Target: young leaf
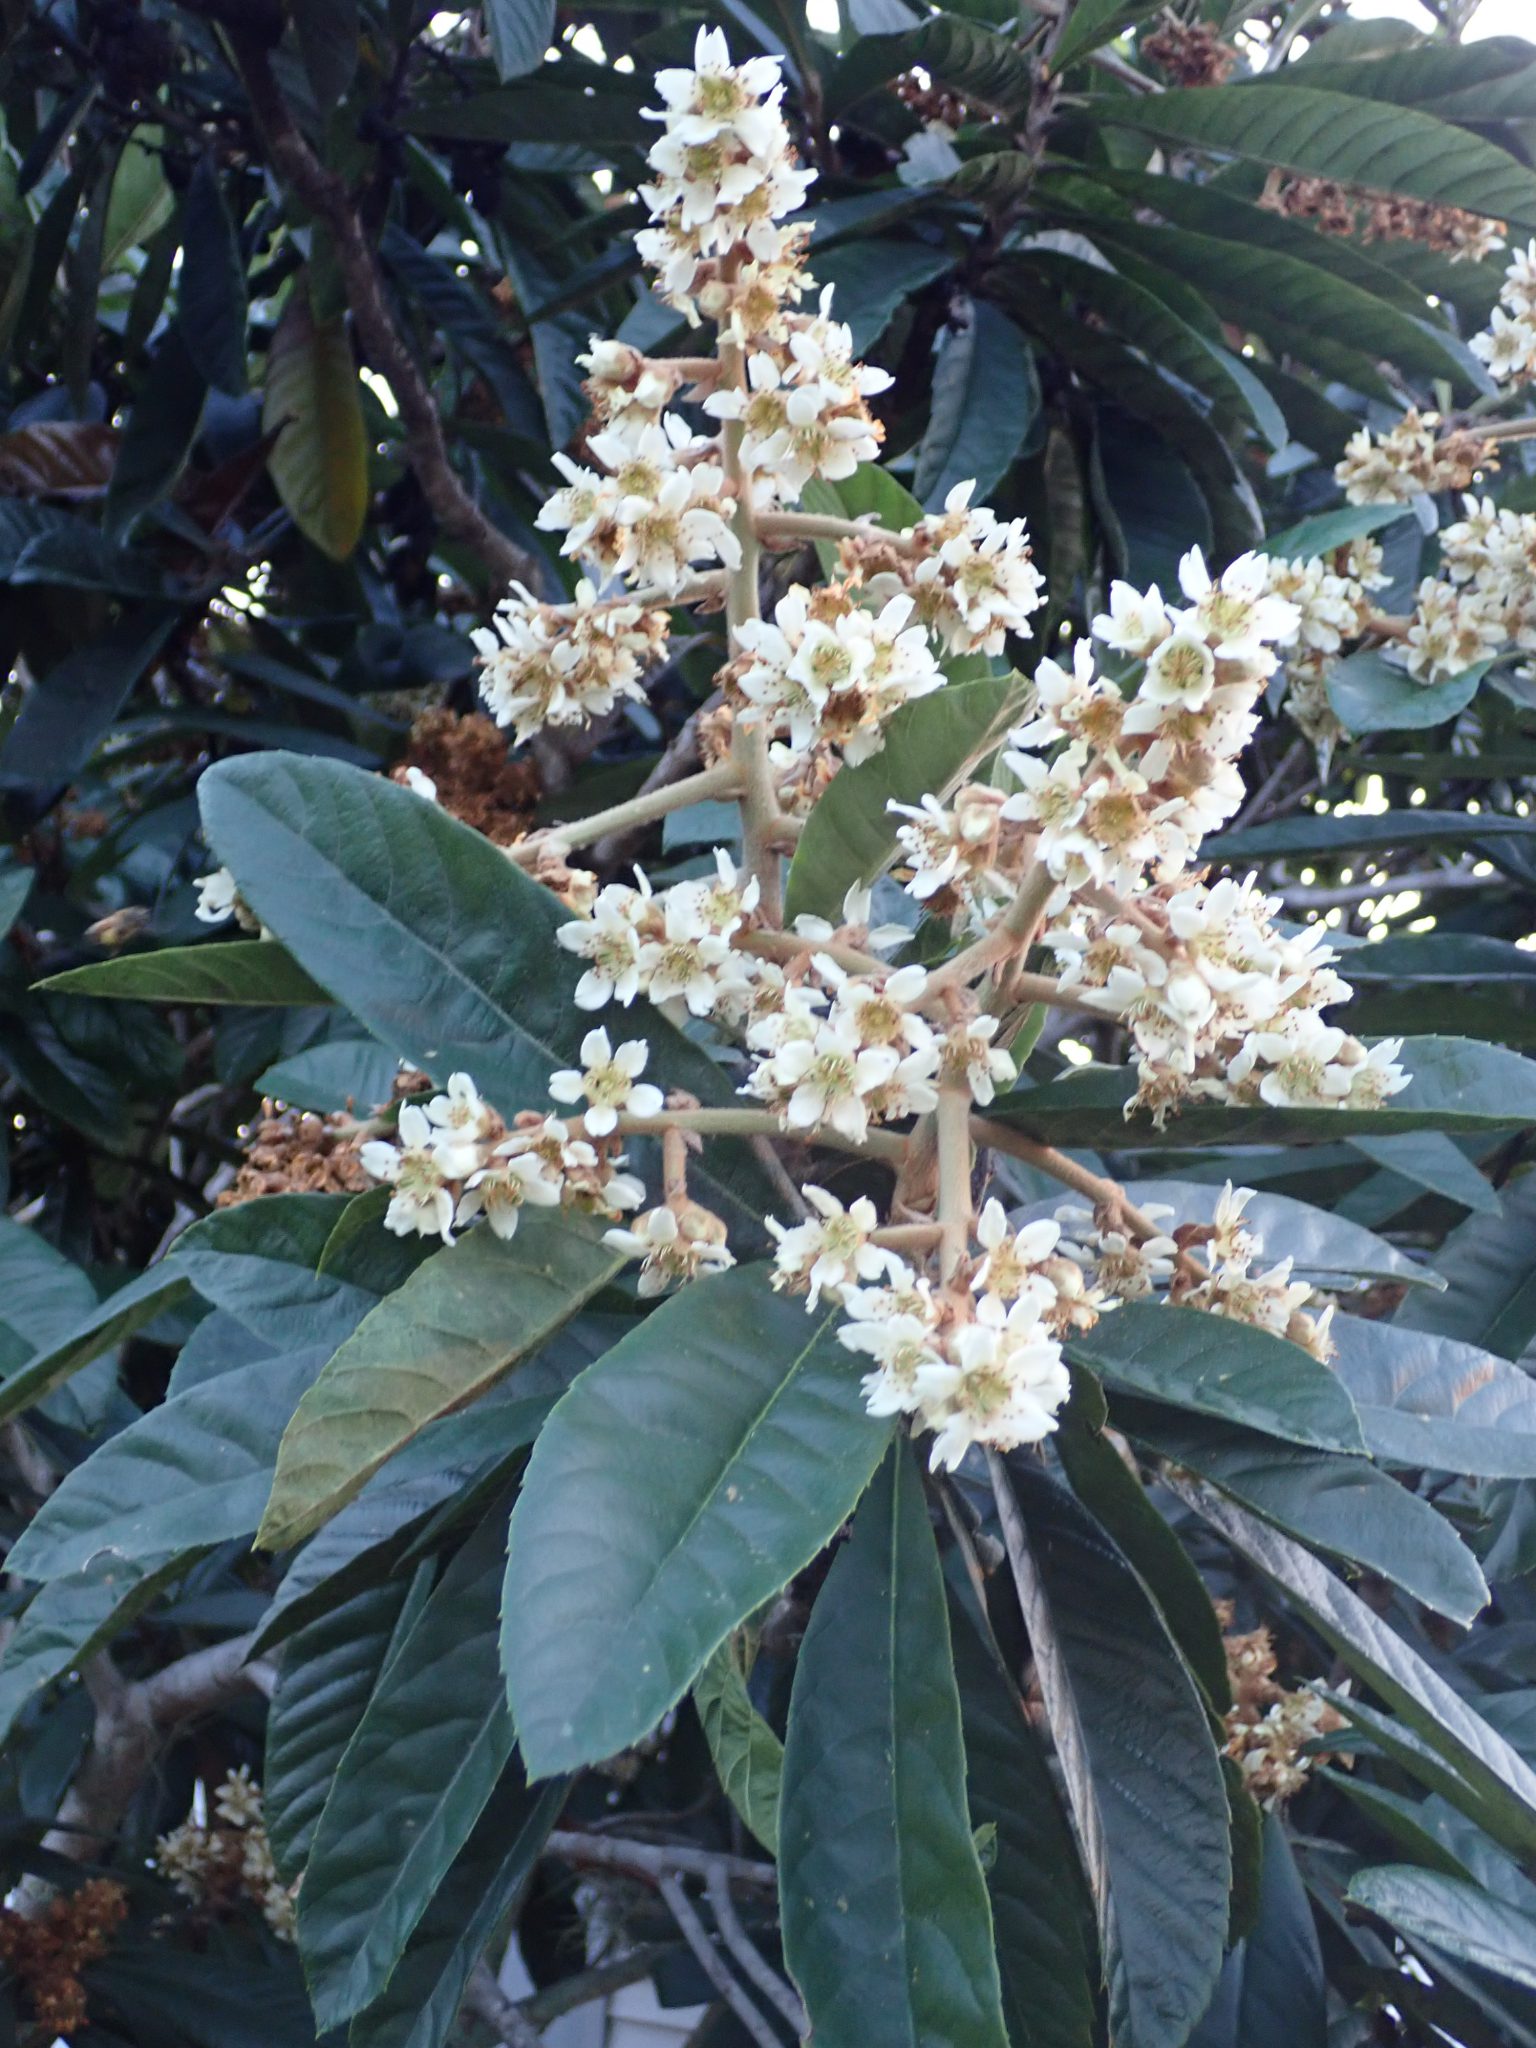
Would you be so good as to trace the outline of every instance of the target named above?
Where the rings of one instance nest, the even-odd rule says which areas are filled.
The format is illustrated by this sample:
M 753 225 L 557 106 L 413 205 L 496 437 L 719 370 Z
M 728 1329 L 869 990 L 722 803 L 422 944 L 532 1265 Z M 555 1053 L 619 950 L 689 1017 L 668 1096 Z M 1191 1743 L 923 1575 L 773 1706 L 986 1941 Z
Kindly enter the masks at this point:
M 600 1228 L 570 1214 L 529 1211 L 509 1242 L 482 1226 L 432 1255 L 399 1289 L 384 1298 L 333 1356 L 296 1411 L 283 1437 L 272 1491 L 257 1538 L 262 1548 L 288 1549 L 353 1498 L 374 1472 L 436 1419 L 470 1403 L 542 1344 L 623 1268 L 623 1258 L 602 1245 Z
M 1108 1984 L 1111 2037 L 1134 2041 L 1138 2048 L 1183 2048 L 1194 2022 L 1209 2004 L 1221 1967 L 1232 1865 L 1226 1790 L 1203 1699 L 1134 1571 L 1084 1508 L 1034 1464 L 1015 1456 L 998 1502 L 1039 1681 L 1095 1895 Z
M 297 1939 L 320 2028 L 334 2027 L 376 1999 L 384 1989 L 410 1937 L 486 1806 L 512 1753 L 512 1733 L 495 1657 L 505 1510 L 491 1513 L 452 1562 L 405 1640 L 391 1657 L 341 1761 L 311 1846 L 300 1896 Z
M 722 1787 L 743 1822 L 772 1855 L 778 1854 L 778 1814 L 784 1745 L 752 1704 L 737 1656 L 738 1637 L 723 1643 L 708 1660 L 693 1687 L 693 1698 Z
M 977 1858 L 966 1794 L 966 1764 L 943 1578 L 911 1446 L 898 1441 L 858 1510 L 850 1542 L 839 1553 L 814 1607 L 796 1668 L 786 1742 L 780 1820 L 780 1892 L 785 1956 L 820 2048 L 1007 2048 L 987 1888 Z
M 530 1773 L 538 1778 L 604 1758 L 644 1736 L 677 1700 L 728 1633 L 808 1562 L 832 1535 L 862 1493 L 889 1439 L 890 1425 L 867 1415 L 847 1352 L 833 1337 L 833 1316 L 808 1317 L 802 1302 L 772 1292 L 765 1267 L 753 1265 L 690 1284 L 584 1372 L 556 1408 L 536 1443 L 512 1520 L 504 1607 L 503 1660 L 518 1738 Z
M 293 286 L 268 352 L 262 420 L 263 433 L 276 436 L 267 464 L 282 501 L 302 533 L 333 560 L 344 561 L 357 545 L 368 509 L 367 445 L 351 342 L 343 320 L 313 318 L 307 284 L 302 276 Z

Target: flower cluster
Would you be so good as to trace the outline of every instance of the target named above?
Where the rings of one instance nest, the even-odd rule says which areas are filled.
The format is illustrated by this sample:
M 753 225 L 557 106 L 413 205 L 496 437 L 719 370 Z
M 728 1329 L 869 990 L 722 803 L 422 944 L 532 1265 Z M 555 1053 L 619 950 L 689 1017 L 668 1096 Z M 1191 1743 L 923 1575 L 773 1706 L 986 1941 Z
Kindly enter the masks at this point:
M 611 1134 L 617 1117 L 607 1113 L 622 1094 L 609 1069 L 622 1076 L 631 1095 L 630 1073 L 644 1067 L 646 1047 L 621 1046 L 617 1060 L 610 1058 L 606 1034 L 595 1032 L 583 1044 L 589 1074 L 555 1076 L 566 1092 L 556 1099 L 577 1100 L 589 1079 L 594 1092 L 579 1136 L 558 1118 L 531 1111 L 516 1118 L 510 1131 L 482 1099 L 468 1075 L 452 1074 L 444 1093 L 400 1105 L 394 1140 L 375 1137 L 358 1148 L 362 1165 L 372 1178 L 393 1188 L 384 1223 L 396 1235 L 438 1236 L 452 1243 L 454 1229 L 483 1216 L 497 1237 L 512 1238 L 524 1207 L 572 1206 L 587 1213 L 617 1215 L 637 1207 L 644 1198 L 643 1184 L 621 1170 L 626 1162 Z M 642 1099 L 660 1104 L 659 1091 L 648 1089 Z
M 625 599 L 600 602 L 591 580 L 580 580 L 572 606 L 543 606 L 520 584 L 496 609 L 493 630 L 477 627 L 472 635 L 481 669 L 480 693 L 498 726 L 514 725 L 516 742 L 524 742 L 545 725 L 582 724 L 613 709 L 620 696 L 643 700 L 642 679 L 666 654 L 668 615 Z
M 551 459 L 567 482 L 542 505 L 535 523 L 541 530 L 562 532 L 561 554 L 596 564 L 605 575 L 634 579 L 669 597 L 681 593 L 696 565 L 740 566 L 741 544 L 731 525 L 733 505 L 713 441 L 693 434 L 677 414 L 666 413 L 631 439 L 615 431 L 590 435 L 587 449 L 603 467 L 599 472 L 558 451 Z
M 1489 329 L 1471 338 L 1470 347 L 1499 383 L 1521 383 L 1536 375 L 1536 240 L 1515 253 L 1507 267 L 1498 302 L 1491 315 Z
M 905 593 L 890 597 L 877 613 L 864 609 L 845 585 L 829 585 L 813 590 L 794 583 L 776 605 L 772 620 L 745 620 L 737 633 L 745 657 L 735 684 L 748 707 L 741 715 L 762 720 L 779 745 L 774 758 L 786 764 L 820 746 L 836 746 L 845 760 L 855 765 L 879 749 L 888 719 L 906 703 L 940 688 L 945 681 L 921 624 L 912 624 L 913 599 Z
M 126 1888 L 114 1879 L 98 1876 L 52 1898 L 34 1914 L 0 1905 L 0 1961 L 27 1999 L 42 2039 L 73 2038 L 91 2025 L 87 1990 L 80 1973 L 107 1954 L 129 1911 Z M 18 2027 L 19 2038 L 28 2038 Z
M 1330 746 L 1343 735 L 1327 694 L 1327 674 L 1343 647 L 1365 633 L 1375 617 L 1373 594 L 1388 585 L 1380 543 L 1366 537 L 1340 547 L 1325 557 L 1293 558 L 1274 557 L 1269 559 L 1269 588 L 1295 606 L 1299 622 L 1293 639 L 1280 644 L 1285 664 L 1287 713 L 1315 746 Z
M 1249 1792 L 1266 1811 L 1274 1811 L 1303 1789 L 1313 1769 L 1332 1760 L 1317 1748 L 1321 1738 L 1344 1728 L 1343 1716 L 1308 1687 L 1288 1691 L 1275 1680 L 1277 1662 L 1271 1632 L 1263 1626 L 1244 1633 L 1231 1633 L 1231 1603 L 1220 1602 L 1217 1609 L 1228 1629 L 1223 1638 L 1234 1704 L 1225 1716 L 1225 1754 L 1237 1764 Z
M 1465 430 L 1441 433 L 1439 415 L 1411 409 L 1393 426 L 1379 437 L 1363 426 L 1351 437 L 1334 473 L 1350 505 L 1407 504 L 1419 495 L 1466 488 L 1481 471 L 1498 467 L 1494 445 L 1474 432 Z
M 1229 1181 L 1219 1196 L 1211 1226 L 1185 1227 L 1178 1238 L 1182 1248 L 1201 1246 L 1206 1270 L 1197 1274 L 1193 1261 L 1180 1261 L 1168 1295 L 1172 1302 L 1236 1320 L 1290 1339 L 1324 1363 L 1334 1354 L 1329 1331 L 1334 1311 L 1331 1302 L 1315 1313 L 1306 1312 L 1316 1293 L 1308 1283 L 1292 1280 L 1293 1260 L 1287 1257 L 1263 1272 L 1253 1270 L 1263 1251 L 1262 1240 L 1242 1216 L 1255 1190 L 1234 1187 Z
M 841 542 L 842 561 L 850 576 L 867 582 L 877 598 L 903 590 L 912 597 L 918 618 L 948 654 L 1001 654 L 1007 633 L 1028 634 L 1031 616 L 1044 602 L 1044 580 L 1034 563 L 1025 521 L 1000 521 L 989 507 L 971 505 L 974 481 L 961 481 L 947 493 L 943 513 L 930 514 L 896 536 L 861 536 Z
M 265 1829 L 261 1788 L 251 1780 L 247 1766 L 228 1772 L 213 1796 L 214 1824 L 191 1818 L 156 1841 L 155 1866 L 198 1910 L 213 1917 L 230 1912 L 244 1902 L 255 1906 L 279 1940 L 294 1941 L 297 1885 L 285 1886 L 278 1873 Z

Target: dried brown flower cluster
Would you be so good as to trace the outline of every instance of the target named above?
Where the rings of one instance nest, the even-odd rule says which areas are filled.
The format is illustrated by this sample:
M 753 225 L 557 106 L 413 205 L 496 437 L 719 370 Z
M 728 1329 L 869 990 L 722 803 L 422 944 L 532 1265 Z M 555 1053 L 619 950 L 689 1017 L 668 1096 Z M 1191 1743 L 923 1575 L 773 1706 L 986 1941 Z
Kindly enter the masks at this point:
M 405 781 L 407 769 L 414 769 L 434 783 L 437 801 L 451 814 L 500 845 L 509 845 L 529 829 L 540 792 L 539 773 L 533 761 L 509 759 L 507 739 L 491 719 L 480 714 L 459 715 L 444 708 L 423 712 L 412 725 L 404 761 L 394 778 Z
M 1285 217 L 1310 220 L 1325 236 L 1358 236 L 1362 240 L 1410 240 L 1447 256 L 1453 261 L 1480 261 L 1504 245 L 1504 223 L 1457 208 L 1346 185 L 1332 180 L 1294 175 L 1277 168 L 1269 174 L 1259 204 Z
M 155 1865 L 200 1914 L 210 1920 L 225 1916 L 248 1904 L 257 1908 L 279 1940 L 294 1940 L 296 1888 L 284 1885 L 276 1869 L 263 1820 L 262 1793 L 245 1767 L 227 1773 L 213 1798 L 214 1820 L 210 1825 L 189 1820 L 157 1841 Z
M 1277 1663 L 1271 1632 L 1264 1625 L 1250 1632 L 1231 1632 L 1232 1606 L 1223 1600 L 1215 1605 L 1226 1630 L 1223 1638 L 1234 1704 L 1225 1718 L 1225 1753 L 1238 1765 L 1248 1790 L 1265 1810 L 1274 1810 L 1301 1790 L 1314 1766 L 1334 1760 L 1324 1754 L 1302 1754 L 1308 1744 L 1345 1726 L 1344 1719 L 1333 1707 L 1306 1688 L 1288 1692 L 1275 1678 Z
M 123 1886 L 105 1878 L 88 1880 L 72 1892 L 55 1898 L 34 1918 L 0 1907 L 0 1958 L 26 1994 L 44 2036 L 72 2034 L 90 2024 L 85 1989 L 80 1979 L 81 1971 L 106 1953 L 129 1908 Z
M 939 123 L 952 130 L 957 130 L 973 117 L 967 101 L 958 93 L 933 83 L 924 72 L 905 71 L 894 80 L 893 90 L 902 103 L 925 124 Z
M 1229 76 L 1238 62 L 1235 48 L 1222 40 L 1209 22 L 1189 24 L 1170 18 L 1154 33 L 1139 40 L 1139 54 L 1158 65 L 1178 86 L 1197 87 L 1219 84 Z
M 240 1130 L 246 1157 L 233 1183 L 216 1197 L 217 1208 L 233 1207 L 263 1196 L 286 1193 L 354 1194 L 366 1191 L 373 1184 L 357 1159 L 352 1118 L 281 1108 L 264 1099 L 260 1118 Z

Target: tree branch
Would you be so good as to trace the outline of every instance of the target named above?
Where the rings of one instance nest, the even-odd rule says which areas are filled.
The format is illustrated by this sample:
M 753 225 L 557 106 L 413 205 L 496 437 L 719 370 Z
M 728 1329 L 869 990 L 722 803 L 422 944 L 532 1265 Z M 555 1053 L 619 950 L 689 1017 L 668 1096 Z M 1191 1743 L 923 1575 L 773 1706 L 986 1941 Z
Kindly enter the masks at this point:
M 554 1830 L 547 1840 L 546 1854 L 580 1867 L 612 1869 L 657 1885 L 668 1872 L 706 1879 L 717 1869 L 732 1882 L 771 1891 L 777 1888 L 776 1866 L 681 1845 L 656 1844 L 586 1833 L 578 1830 Z
M 444 535 L 476 553 L 499 582 L 530 581 L 538 576 L 538 565 L 485 517 L 453 470 L 440 418 L 428 385 L 393 321 L 381 268 L 345 181 L 325 169 L 296 125 L 273 72 L 268 49 L 258 33 L 230 19 L 225 33 L 273 170 L 281 184 L 325 227 L 332 240 L 356 327 L 371 365 L 386 379 L 398 404 L 409 464 Z
M 779 2048 L 778 2038 L 717 1951 L 677 1876 L 664 1874 L 659 1880 L 657 1888 L 705 1975 L 758 2048 Z

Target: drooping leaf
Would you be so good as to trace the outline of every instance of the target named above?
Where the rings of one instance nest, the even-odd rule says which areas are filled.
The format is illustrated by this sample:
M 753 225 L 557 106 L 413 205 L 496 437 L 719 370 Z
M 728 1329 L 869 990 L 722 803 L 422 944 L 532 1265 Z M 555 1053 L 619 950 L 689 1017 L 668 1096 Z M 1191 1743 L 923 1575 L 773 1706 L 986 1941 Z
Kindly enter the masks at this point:
M 1262 1871 L 1256 1924 L 1227 1957 L 1213 2002 L 1190 2038 L 1189 2048 L 1323 2048 L 1327 2038 L 1327 1991 L 1322 1954 L 1308 1899 L 1283 1827 L 1275 1815 L 1265 1818 L 1262 1842 Z
M 1330 666 L 1327 679 L 1329 703 L 1340 722 L 1350 734 L 1421 729 L 1445 723 L 1468 706 L 1492 663 L 1491 658 L 1480 661 L 1446 680 L 1428 684 L 1413 679 L 1405 670 L 1374 650 L 1363 650 Z
M 1116 1424 L 1176 1465 L 1194 1470 L 1280 1528 L 1349 1563 L 1381 1574 L 1432 1608 L 1467 1627 L 1488 1602 L 1489 1592 L 1476 1562 L 1451 1523 L 1424 1500 L 1367 1461 L 1281 1443 L 1253 1431 L 1143 1402 L 1115 1405 Z
M 534 1449 L 512 1521 L 504 1612 L 503 1659 L 519 1742 L 532 1775 L 543 1776 L 607 1757 L 647 1733 L 680 1696 L 727 1634 L 800 1569 L 831 1536 L 860 1496 L 889 1438 L 889 1425 L 867 1415 L 847 1351 L 833 1338 L 832 1319 L 807 1317 L 802 1303 L 771 1292 L 763 1267 L 744 1267 L 689 1285 L 583 1373 L 552 1414 Z M 669 1476 L 664 1494 L 655 1484 L 659 1461 Z
M 998 746 L 1021 712 L 1025 692 L 1020 678 L 1010 676 L 954 682 L 901 708 L 887 726 L 882 751 L 856 766 L 842 769 L 825 790 L 807 820 L 790 867 L 786 890 L 786 918 L 809 913 L 838 921 L 847 889 L 874 880 L 892 859 L 901 818 L 887 809 L 891 801 L 917 805 L 924 793 L 947 794 L 979 759 Z
M 259 940 L 219 941 L 120 956 L 71 969 L 35 984 L 47 991 L 129 1000 L 286 1007 L 328 1005 L 332 999 L 280 945 Z
M 989 1902 L 973 1839 L 966 1795 L 966 1766 L 943 1580 L 911 1447 L 899 1442 L 868 1492 L 814 1607 L 798 1661 L 788 1723 L 780 1817 L 780 1891 L 785 1960 L 803 1997 L 815 2039 L 831 2048 L 1007 2048 Z
M 1016 326 L 995 306 L 985 299 L 966 301 L 962 321 L 946 330 L 934 374 L 928 427 L 918 451 L 914 490 L 928 509 L 940 507 L 952 486 L 969 479 L 975 483 L 978 498 L 985 497 L 1010 468 L 1039 411 L 1040 395 L 1031 349 Z
M 190 360 L 206 385 L 234 397 L 246 390 L 246 343 L 247 297 L 245 270 L 236 230 L 212 157 L 203 156 L 194 170 L 183 195 L 180 226 L 182 259 L 178 288 L 178 327 Z M 303 11 L 321 14 L 324 6 Z
M 168 1577 L 180 1568 L 180 1560 L 131 1560 L 103 1551 L 78 1572 L 45 1584 L 34 1596 L 9 1637 L 0 1660 L 0 1743 L 8 1740 L 20 1714 L 41 1689 L 66 1672 L 75 1670 L 111 1635 L 154 1598 Z
M 545 53 L 555 36 L 555 0 L 485 0 L 484 15 L 497 74 L 504 82 L 533 72 L 543 63 Z
M 378 1289 L 355 1284 L 345 1271 L 319 1272 L 327 1242 L 347 1204 L 345 1196 L 279 1195 L 213 1213 L 185 1231 L 177 1240 L 171 1258 L 207 1301 L 232 1314 L 275 1349 L 340 1344 L 373 1305 Z M 384 1247 L 402 1260 L 400 1278 L 428 1248 L 419 1241 Z
M 268 351 L 262 420 L 264 433 L 276 436 L 267 464 L 282 501 L 302 533 L 333 560 L 346 560 L 358 543 L 366 516 L 368 497 L 367 446 L 351 340 L 340 318 L 314 319 L 305 281 L 294 284 Z
M 1030 1725 L 1022 1701 L 969 1620 L 951 1604 L 951 1634 L 966 1756 L 966 1785 L 972 1826 L 996 1828 L 996 1860 L 987 1872 L 1003 2007 L 1011 2048 L 1089 2048 L 1095 2037 L 1094 1986 L 1097 1976 L 1092 1908 L 1072 1837 L 1035 1730 Z
M 42 1399 L 86 1365 L 143 1326 L 190 1291 L 190 1280 L 177 1268 L 162 1262 L 111 1295 L 63 1336 L 0 1381 L 0 1421 L 7 1420 Z
M 1256 88 L 1241 84 L 1207 88 L 1177 88 L 1153 95 L 1096 96 L 1089 104 L 1101 122 L 1135 128 L 1173 145 L 1205 149 L 1340 182 L 1460 207 L 1497 218 L 1536 226 L 1536 176 L 1494 144 L 1419 110 L 1380 103 L 1362 103 L 1358 97 L 1286 82 Z
M 722 1644 L 707 1661 L 694 1684 L 693 1697 L 721 1785 L 743 1822 L 772 1855 L 778 1851 L 778 1815 L 783 1755 L 782 1742 L 752 1704 L 737 1653 L 738 1637 Z
M 422 1916 L 480 1818 L 512 1754 L 512 1733 L 495 1652 L 505 1511 L 494 1511 L 450 1564 L 409 1634 L 390 1659 L 341 1761 L 313 1838 L 300 1897 L 297 1938 L 320 2027 L 335 2026 L 379 1997 Z
M 987 1114 L 1051 1145 L 1105 1147 L 1277 1143 L 1393 1134 L 1422 1128 L 1469 1132 L 1517 1129 L 1536 1123 L 1536 1063 L 1506 1048 L 1458 1038 L 1408 1037 L 1400 1056 L 1410 1084 L 1378 1109 L 1241 1107 L 1194 1103 L 1169 1116 L 1162 1130 L 1141 1114 L 1127 1120 L 1124 1107 L 1136 1091 L 1135 1076 L 1126 1069 L 1088 1066 L 1038 1088 L 1017 1090 L 993 1103 Z
M 167 498 L 184 469 L 197 436 L 206 397 L 205 381 L 178 328 L 168 328 L 159 342 L 132 407 L 119 446 L 105 505 L 104 529 L 115 539 L 123 538 L 139 516 Z
M 1366 1447 L 1350 1396 L 1331 1371 L 1298 1346 L 1261 1330 L 1195 1309 L 1133 1301 L 1086 1332 L 1071 1336 L 1066 1348 L 1073 1360 L 1089 1366 L 1112 1387 L 1146 1395 L 1204 1415 L 1238 1423 L 1290 1442 L 1346 1453 L 1363 1453 Z
M 1347 1897 L 1351 1903 L 1381 1918 L 1411 1942 L 1420 1941 L 1529 1989 L 1536 1990 L 1536 1919 L 1515 1909 L 1477 1885 L 1409 1865 L 1385 1865 L 1359 1871 L 1350 1881 Z
M 1036 1670 L 1095 1897 L 1108 1988 L 1111 2037 L 1134 2041 L 1138 2048 L 1181 2048 L 1216 1987 L 1227 1928 L 1231 1857 L 1227 1795 L 1200 1693 L 1132 1568 L 1082 1507 L 1039 1468 L 1016 1456 L 998 1501 Z
M 349 2048 L 441 2048 L 450 2036 L 472 1971 L 525 1887 L 567 1794 L 562 1780 L 530 1791 L 515 1761 L 502 1775 L 475 1827 L 415 1927 L 380 1997 L 355 2017 L 349 2031 Z
M 1197 1484 L 1173 1483 L 1227 1542 L 1269 1578 L 1333 1647 L 1344 1662 L 1401 1716 L 1410 1729 L 1497 1811 L 1511 1846 L 1536 1844 L 1536 1775 L 1512 1746 L 1466 1704 L 1414 1650 L 1307 1550 L 1234 1503 Z
M 135 684 L 158 659 L 179 620 L 180 613 L 169 604 L 156 603 L 125 612 L 119 620 L 49 669 L 27 696 L 0 749 L 0 786 L 58 788 L 88 760 L 96 745 L 114 721 Z
M 568 919 L 556 899 L 526 876 L 484 837 L 397 785 L 343 764 L 276 754 L 220 762 L 201 777 L 199 792 L 207 832 L 257 913 L 304 967 L 384 1043 L 440 1081 L 465 1070 L 505 1117 L 545 1102 L 550 1071 L 578 1065 L 588 1019 L 573 1003 L 582 964 L 556 944 L 555 931 Z M 699 1191 L 751 1238 L 776 1195 L 747 1146 L 715 1140 L 695 1170 Z M 732 1088 L 710 1058 L 646 1005 L 629 1013 L 651 1048 L 647 1077 L 715 1104 L 734 1101 Z
M 275 1863 L 290 1883 L 302 1870 L 340 1759 L 362 1717 L 390 1650 L 411 1582 L 404 1576 L 365 1590 L 296 1633 L 289 1642 L 267 1717 L 263 1776 L 264 1814 Z
M 623 1257 L 601 1244 L 601 1230 L 573 1215 L 529 1211 L 510 1242 L 481 1227 L 431 1256 L 399 1289 L 380 1302 L 330 1361 L 287 1425 L 258 1542 L 272 1551 L 290 1547 L 355 1496 L 375 1471 L 437 1418 L 468 1404 L 535 1350 L 623 1267 Z

